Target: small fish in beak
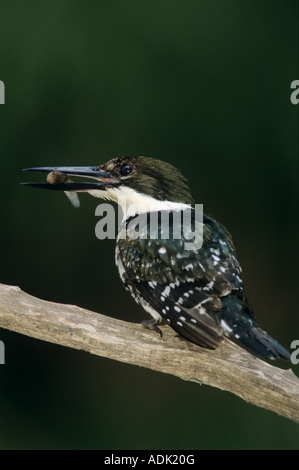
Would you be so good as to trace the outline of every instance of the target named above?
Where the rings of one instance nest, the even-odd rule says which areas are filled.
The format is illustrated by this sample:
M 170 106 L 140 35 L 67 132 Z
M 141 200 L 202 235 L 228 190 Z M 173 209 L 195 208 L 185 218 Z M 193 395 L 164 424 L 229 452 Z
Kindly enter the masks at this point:
M 62 173 L 58 171 L 51 171 L 47 176 L 47 183 L 55 185 L 55 184 L 68 183 L 73 183 L 73 180 L 70 179 L 67 174 Z M 74 192 L 64 191 L 64 192 L 74 207 L 79 208 L 80 206 L 80 201 L 78 196 L 76 192 Z

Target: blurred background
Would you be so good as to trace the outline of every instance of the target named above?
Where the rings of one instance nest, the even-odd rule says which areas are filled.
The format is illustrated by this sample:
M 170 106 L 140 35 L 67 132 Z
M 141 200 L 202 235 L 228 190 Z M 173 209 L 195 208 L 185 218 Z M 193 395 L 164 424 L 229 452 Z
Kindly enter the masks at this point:
M 235 0 L 140 1 L 44 0 L 38 1 L 2 0 L 1 5 L 0 32 L 0 79 L 5 82 L 6 104 L 0 106 L 1 204 L 1 282 L 19 286 L 28 293 L 47 300 L 77 305 L 131 322 L 139 322 L 147 316 L 123 289 L 114 262 L 114 240 L 99 241 L 95 236 L 95 207 L 100 202 L 86 195 L 81 196 L 81 210 L 73 208 L 63 194 L 20 187 L 19 182 L 39 179 L 22 172 L 22 168 L 37 166 L 98 165 L 116 156 L 140 154 L 165 160 L 179 167 L 190 182 L 195 200 L 225 225 L 232 233 L 243 270 L 246 290 L 261 326 L 287 347 L 298 337 L 298 201 L 297 178 L 298 136 L 298 108 L 290 103 L 290 83 L 298 78 L 298 5 L 291 0 L 274 0 L 243 2 Z M 234 395 L 209 387 L 186 382 L 174 377 L 120 363 L 33 339 L 0 329 L 0 340 L 5 342 L 6 364 L 0 367 L 0 449 L 290 449 L 299 447 L 298 426 L 284 418 L 246 403 Z M 55 263 L 56 255 L 65 262 Z

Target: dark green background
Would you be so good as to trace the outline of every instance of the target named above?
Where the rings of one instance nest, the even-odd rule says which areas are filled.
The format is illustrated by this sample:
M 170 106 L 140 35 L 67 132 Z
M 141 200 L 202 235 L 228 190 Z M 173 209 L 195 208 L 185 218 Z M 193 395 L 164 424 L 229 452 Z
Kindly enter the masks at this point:
M 2 0 L 0 26 L 0 78 L 6 84 L 6 104 L 0 107 L 1 203 L 1 282 L 17 285 L 29 293 L 49 300 L 74 304 L 137 323 L 147 316 L 122 288 L 114 262 L 114 241 L 98 241 L 94 235 L 96 199 L 82 195 L 80 210 L 74 209 L 63 195 L 21 187 L 19 183 L 33 177 L 20 171 L 23 167 L 57 165 L 98 165 L 115 156 L 141 154 L 166 160 L 178 166 L 189 179 L 195 200 L 227 226 L 233 235 L 239 258 L 243 267 L 246 290 L 261 325 L 287 347 L 298 337 L 298 268 L 297 195 L 298 107 L 290 103 L 290 83 L 298 77 L 298 7 L 293 0 L 244 1 L 222 0 L 129 0 L 125 1 L 63 0 Z M 299 447 L 298 426 L 284 418 L 246 403 L 233 395 L 219 390 L 182 381 L 174 377 L 104 359 L 0 330 L 0 339 L 5 342 L 6 364 L 0 367 L 0 448 L 145 449 L 286 449 Z

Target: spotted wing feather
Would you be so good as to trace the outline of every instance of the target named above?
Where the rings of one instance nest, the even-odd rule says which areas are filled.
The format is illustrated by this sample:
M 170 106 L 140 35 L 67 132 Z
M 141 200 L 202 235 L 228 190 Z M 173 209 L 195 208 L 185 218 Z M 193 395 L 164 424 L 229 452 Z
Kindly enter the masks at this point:
M 130 250 L 126 249 L 128 241 L 119 239 L 117 253 L 118 262 L 121 266 L 122 280 L 135 299 L 139 303 L 154 316 L 154 312 L 169 323 L 172 328 L 191 341 L 206 347 L 215 348 L 220 342 L 223 336 L 223 330 L 214 314 L 222 308 L 221 297 L 230 294 L 234 289 L 242 293 L 243 287 L 242 281 L 239 275 L 241 271 L 230 236 L 227 231 L 210 217 L 204 215 L 203 244 L 199 250 L 185 250 L 186 239 L 140 239 L 130 240 Z

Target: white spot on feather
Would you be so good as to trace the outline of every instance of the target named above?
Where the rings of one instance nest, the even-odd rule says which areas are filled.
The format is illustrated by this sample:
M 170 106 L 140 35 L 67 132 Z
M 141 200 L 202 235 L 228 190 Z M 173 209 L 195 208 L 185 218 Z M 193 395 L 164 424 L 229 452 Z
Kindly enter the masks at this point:
M 222 328 L 226 331 L 230 333 L 233 331 L 229 326 L 224 320 L 221 320 L 220 324 Z

